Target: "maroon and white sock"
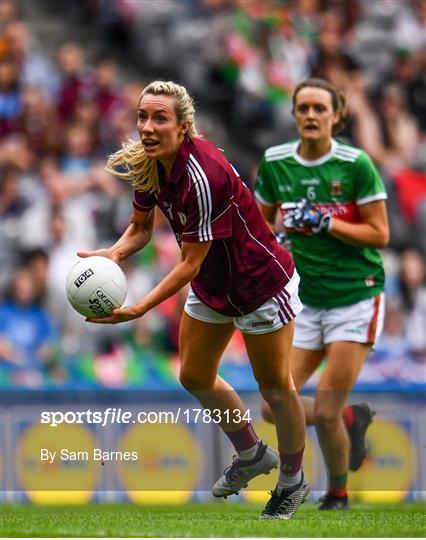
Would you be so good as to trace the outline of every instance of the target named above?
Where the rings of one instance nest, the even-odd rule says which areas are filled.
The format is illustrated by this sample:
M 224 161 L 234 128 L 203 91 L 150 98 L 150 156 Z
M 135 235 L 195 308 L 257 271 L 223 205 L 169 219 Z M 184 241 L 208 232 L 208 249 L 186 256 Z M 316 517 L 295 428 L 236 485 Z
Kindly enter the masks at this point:
M 259 440 L 251 423 L 247 422 L 243 427 L 236 431 L 231 432 L 223 430 L 230 440 L 238 454 L 238 458 L 244 460 L 250 460 L 254 458 L 256 454 Z
M 282 489 L 286 490 L 298 484 L 301 480 L 301 472 L 304 449 L 304 445 L 302 449 L 295 453 L 291 454 L 280 452 L 280 473 L 278 481 L 278 490 L 281 491 Z

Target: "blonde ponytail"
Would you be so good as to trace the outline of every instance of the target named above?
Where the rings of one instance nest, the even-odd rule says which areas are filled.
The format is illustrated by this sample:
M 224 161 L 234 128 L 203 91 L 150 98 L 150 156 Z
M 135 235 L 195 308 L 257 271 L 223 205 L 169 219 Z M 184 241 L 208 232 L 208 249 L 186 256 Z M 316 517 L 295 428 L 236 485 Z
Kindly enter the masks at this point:
M 128 181 L 135 190 L 143 192 L 157 193 L 160 191 L 157 164 L 157 160 L 148 158 L 145 153 L 142 143 L 129 140 L 129 141 L 122 144 L 122 149 L 114 153 L 109 156 L 105 170 L 122 179 Z M 120 168 L 123 170 L 116 170 Z

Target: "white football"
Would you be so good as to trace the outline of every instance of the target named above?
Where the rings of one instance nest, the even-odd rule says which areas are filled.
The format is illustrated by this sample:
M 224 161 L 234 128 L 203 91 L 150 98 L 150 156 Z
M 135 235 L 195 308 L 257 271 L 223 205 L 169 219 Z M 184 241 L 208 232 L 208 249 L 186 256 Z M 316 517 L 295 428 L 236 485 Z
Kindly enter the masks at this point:
M 68 300 L 74 309 L 85 317 L 101 317 L 108 316 L 114 308 L 123 306 L 127 293 L 127 280 L 121 268 L 114 262 L 106 257 L 96 256 L 91 256 L 80 260 L 72 267 L 68 274 L 66 281 L 66 292 Z

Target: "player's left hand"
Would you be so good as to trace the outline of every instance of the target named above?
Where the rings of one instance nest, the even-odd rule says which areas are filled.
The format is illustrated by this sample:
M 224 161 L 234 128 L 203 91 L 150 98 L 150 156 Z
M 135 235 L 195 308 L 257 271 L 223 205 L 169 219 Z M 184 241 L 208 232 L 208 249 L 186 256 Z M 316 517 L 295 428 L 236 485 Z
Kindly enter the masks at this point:
M 301 199 L 295 203 L 295 207 L 285 211 L 283 223 L 286 229 L 290 229 L 307 235 L 319 233 L 323 231 L 327 233 L 330 229 L 331 221 L 331 216 L 322 213 L 318 210 L 306 199 Z
M 86 318 L 87 323 L 88 322 L 100 324 L 115 324 L 135 319 L 141 316 L 143 314 L 138 312 L 131 306 L 123 308 L 115 308 L 109 316 L 103 317 L 90 317 Z

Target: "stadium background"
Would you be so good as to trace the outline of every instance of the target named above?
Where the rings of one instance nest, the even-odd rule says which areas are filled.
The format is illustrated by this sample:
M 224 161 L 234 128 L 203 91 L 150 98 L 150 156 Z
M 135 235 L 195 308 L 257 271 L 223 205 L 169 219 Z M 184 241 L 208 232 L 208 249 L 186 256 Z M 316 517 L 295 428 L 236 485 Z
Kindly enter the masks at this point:
M 36 0 L 3 0 L 0 4 L 0 109 L 1 321 L 12 321 L 1 335 L 2 435 L 2 484 L 6 500 L 43 502 L 132 499 L 141 482 L 149 471 L 169 479 L 172 471 L 182 482 L 171 497 L 168 485 L 157 497 L 166 501 L 206 496 L 205 487 L 228 460 L 230 450 L 213 426 L 167 426 L 160 435 L 136 430 L 133 441 L 174 440 L 177 454 L 164 454 L 165 443 L 155 448 L 146 469 L 134 471 L 80 469 L 81 479 L 75 483 L 75 472 L 41 466 L 36 452 L 49 435 L 39 424 L 39 411 L 49 402 L 49 409 L 114 406 L 171 408 L 187 399 L 183 392 L 170 399 L 177 388 L 177 334 L 185 290 L 139 320 L 110 328 L 87 325 L 65 302 L 63 283 L 77 251 L 110 245 L 126 226 L 131 205 L 130 189 L 103 171 L 104 157 L 129 136 L 135 139 L 135 107 L 141 87 L 154 78 L 173 79 L 187 86 L 197 101 L 199 130 L 223 149 L 251 188 L 261 154 L 267 146 L 295 138 L 290 97 L 295 83 L 309 75 L 325 76 L 348 94 L 352 120 L 341 137 L 369 152 L 379 168 L 388 190 L 392 241 L 383 253 L 387 275 L 387 307 L 383 336 L 364 367 L 352 400 L 369 399 L 378 407 L 378 417 L 370 432 L 371 458 L 351 482 L 360 500 L 414 500 L 426 492 L 425 434 L 426 306 L 425 269 L 426 237 L 426 130 L 425 42 L 426 2 L 422 0 L 242 0 Z M 178 255 L 176 243 L 163 217 L 158 214 L 154 240 L 148 249 L 123 264 L 129 283 L 128 303 L 145 294 L 171 269 Z M 224 356 L 220 373 L 237 388 L 246 392 L 255 389 L 240 334 L 236 333 Z M 118 447 L 129 434 L 121 431 L 75 431 L 67 426 L 47 444 L 94 444 L 92 438 L 108 439 Z M 314 435 L 310 430 L 307 463 L 316 490 L 324 489 L 324 478 Z M 258 406 L 254 394 L 246 394 L 256 419 Z M 153 494 L 141 492 L 137 502 L 152 501 Z M 215 463 L 208 471 L 200 462 Z

